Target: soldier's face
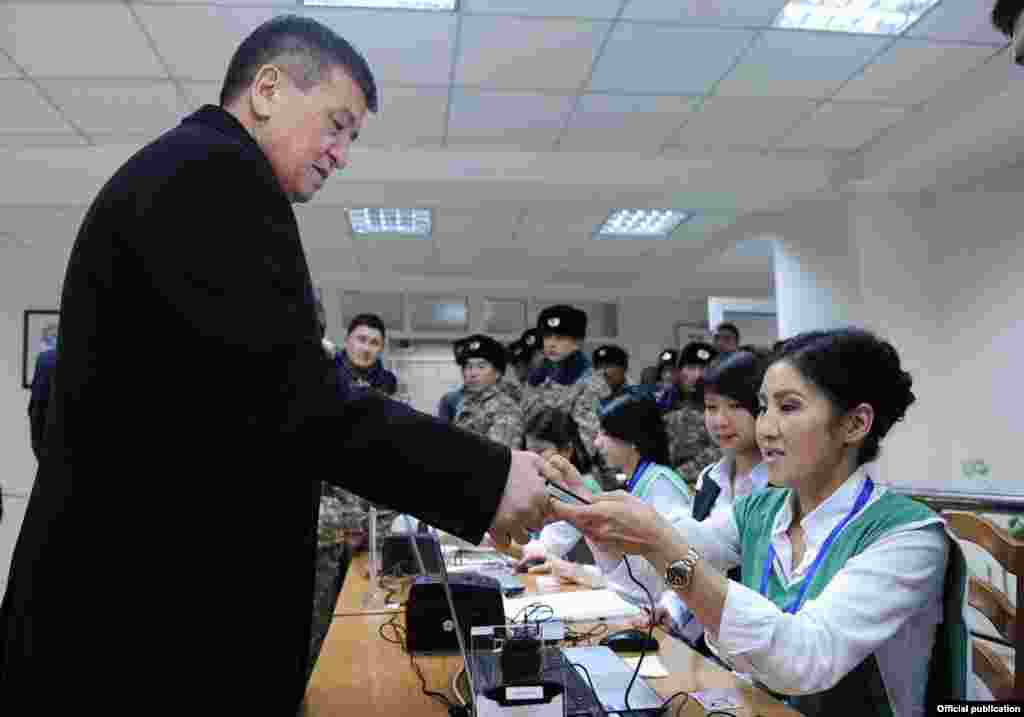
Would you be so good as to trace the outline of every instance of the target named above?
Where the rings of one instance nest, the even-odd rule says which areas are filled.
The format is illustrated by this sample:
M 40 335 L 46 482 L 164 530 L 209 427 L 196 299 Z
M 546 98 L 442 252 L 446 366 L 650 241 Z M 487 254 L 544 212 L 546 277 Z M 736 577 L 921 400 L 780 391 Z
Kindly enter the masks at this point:
M 688 365 L 681 368 L 679 375 L 683 385 L 690 388 L 696 387 L 697 382 L 704 376 L 704 367 L 700 365 Z
M 543 337 L 543 349 L 544 357 L 549 360 L 557 363 L 579 349 L 579 343 L 575 338 L 550 334 Z
M 705 425 L 710 436 L 724 452 L 745 452 L 756 448 L 756 421 L 754 416 L 735 399 L 709 391 L 704 393 Z
M 625 384 L 626 374 L 625 368 L 618 366 L 604 366 L 602 371 L 609 386 L 613 391 L 617 391 Z
M 384 346 L 384 338 L 380 330 L 363 325 L 354 328 L 346 338 L 345 345 L 346 353 L 351 363 L 360 368 L 367 369 L 374 365 Z
M 726 353 L 736 351 L 738 347 L 738 339 L 731 331 L 723 330 L 715 333 L 713 339 L 713 343 L 716 349 L 720 352 Z
M 481 358 L 470 358 L 466 362 L 463 368 L 463 377 L 466 385 L 472 387 L 485 387 L 493 385 L 500 379 L 501 375 L 489 361 Z

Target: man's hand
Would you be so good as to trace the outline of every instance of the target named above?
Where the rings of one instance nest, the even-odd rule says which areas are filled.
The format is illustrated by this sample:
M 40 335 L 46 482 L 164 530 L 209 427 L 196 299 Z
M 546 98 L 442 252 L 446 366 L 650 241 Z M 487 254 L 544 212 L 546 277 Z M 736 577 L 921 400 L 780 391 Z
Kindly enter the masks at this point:
M 529 531 L 539 531 L 550 519 L 550 501 L 543 482 L 547 479 L 559 481 L 560 473 L 540 456 L 530 452 L 513 450 L 507 485 L 489 532 L 499 549 L 511 539 L 523 545 L 529 542 Z

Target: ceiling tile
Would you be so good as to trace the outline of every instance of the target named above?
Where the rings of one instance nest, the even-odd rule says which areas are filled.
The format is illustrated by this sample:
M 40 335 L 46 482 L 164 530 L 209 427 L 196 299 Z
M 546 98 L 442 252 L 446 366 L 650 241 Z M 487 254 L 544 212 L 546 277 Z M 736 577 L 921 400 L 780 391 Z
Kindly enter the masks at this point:
M 826 98 L 867 63 L 873 55 L 891 41 L 887 38 L 798 31 L 776 30 L 764 32 L 744 58 L 716 89 L 716 94 L 732 96 L 769 96 L 815 98 Z
M 611 19 L 617 16 L 622 0 L 463 0 L 460 4 L 464 11 L 470 13 L 495 14 L 525 16 L 574 17 L 597 19 Z
M 587 95 L 582 98 L 570 121 L 567 133 L 561 139 L 559 149 L 566 151 L 656 151 L 692 113 L 695 99 L 690 97 L 653 96 Z
M 542 150 L 551 148 L 562 127 L 563 121 L 572 104 L 572 97 L 564 96 L 488 91 L 453 89 L 447 141 L 452 144 L 512 145 Z
M 448 98 L 448 90 L 443 88 L 383 87 L 380 91 L 380 111 L 375 114 L 368 113 L 364 120 L 358 141 L 359 145 L 374 146 L 397 146 L 412 147 L 435 146 L 439 144 L 444 134 L 444 121 Z
M 340 273 L 360 273 L 361 269 L 355 252 L 350 248 L 311 247 L 304 249 L 311 276 L 316 277 L 323 274 Z M 305 236 L 302 241 L 305 245 Z
M 992 55 L 994 51 L 992 47 L 936 45 L 917 40 L 900 40 L 864 69 L 863 73 L 851 81 L 836 94 L 835 99 L 884 102 L 911 105 L 930 99 L 945 86 L 954 82 Z
M 1007 39 L 992 26 L 990 16 L 993 2 L 978 2 L 978 0 L 943 0 L 929 13 L 909 29 L 906 34 L 909 37 L 920 37 L 935 40 L 983 43 L 996 46 L 1006 45 Z
M 413 239 L 374 239 L 354 238 L 353 243 L 363 266 L 371 273 L 390 273 L 394 271 L 398 273 L 409 273 L 405 271 L 400 271 L 397 267 L 421 265 L 429 263 L 434 264 L 435 246 L 433 240 Z
M 6 55 L 0 52 L 0 79 L 17 79 L 21 77 L 21 74 L 17 67 L 8 59 Z
M 13 3 L 0 6 L 0 44 L 28 74 L 38 77 L 162 77 L 166 74 L 126 5 L 119 3 L 70 3 Z M 94 29 L 83 33 L 83 28 Z
M 361 11 L 357 10 L 320 10 L 302 9 L 301 14 L 314 18 L 335 30 L 364 55 L 378 84 L 406 84 L 447 85 L 449 81 L 456 21 L 455 15 L 450 13 Z
M 354 254 L 354 250 L 350 234 L 348 221 L 344 207 L 319 207 L 315 205 L 295 205 L 296 213 L 303 245 L 306 248 L 342 249 Z
M 683 2 L 666 2 L 662 0 L 629 0 L 623 13 L 622 19 L 646 21 L 674 21 L 686 24 L 727 27 L 765 27 L 770 25 L 784 4 L 786 0 L 683 0 Z
M 783 98 L 741 98 L 716 96 L 706 100 L 698 112 L 693 113 L 674 139 L 673 145 L 696 147 L 770 147 L 775 146 L 788 129 L 803 116 L 815 109 L 815 102 Z
M 784 143 L 783 147 L 804 148 L 819 148 L 843 150 L 855 150 L 873 138 L 877 133 L 902 119 L 906 111 L 902 108 L 863 104 L 826 103 L 798 126 Z
M 260 25 L 278 12 L 270 8 L 236 8 L 201 5 L 169 5 L 165 6 L 135 5 L 134 9 L 175 77 L 194 80 L 222 81 L 232 56 L 244 38 Z
M 70 133 L 74 131 L 37 89 L 30 82 L 21 80 L 1 80 L 0 85 L 0 92 L 4 98 L 4 110 L 0 114 L 0 132 L 16 134 L 29 134 Z
M 709 90 L 728 70 L 753 36 L 753 32 L 741 30 L 701 29 L 629 23 L 621 23 L 616 26 L 602 55 L 596 65 L 590 88 L 597 91 L 628 91 L 634 93 L 667 94 L 702 94 Z
M 610 27 L 610 23 L 571 20 L 472 16 L 463 19 L 460 40 L 459 58 L 455 76 L 457 84 L 510 89 L 554 89 L 577 90 L 588 76 L 597 52 Z
M 436 213 L 433 234 L 439 248 L 439 258 L 443 265 L 454 267 L 464 267 L 472 265 L 480 258 L 487 249 L 512 245 L 517 242 L 516 233 L 519 220 L 519 210 L 517 208 L 504 211 L 482 211 L 474 213 L 458 213 L 446 211 Z
M 51 147 L 59 147 L 82 146 L 88 144 L 81 135 L 69 133 L 59 134 L 55 133 L 49 134 L 11 134 L 0 132 L 0 147 L 6 148 Z
M 157 134 L 178 124 L 182 118 L 183 108 L 176 88 L 172 82 L 120 81 L 62 81 L 44 81 L 40 83 L 56 104 L 72 122 L 88 133 L 111 134 Z

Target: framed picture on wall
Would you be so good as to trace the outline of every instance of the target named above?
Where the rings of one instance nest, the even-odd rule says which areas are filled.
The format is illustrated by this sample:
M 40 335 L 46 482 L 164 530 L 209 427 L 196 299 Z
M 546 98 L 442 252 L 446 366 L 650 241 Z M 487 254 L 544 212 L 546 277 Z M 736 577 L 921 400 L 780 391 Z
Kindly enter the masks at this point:
M 23 367 L 22 376 L 24 389 L 30 389 L 31 387 L 37 359 L 40 353 L 56 346 L 58 332 L 60 312 L 56 310 L 26 310 L 24 314 L 23 335 Z

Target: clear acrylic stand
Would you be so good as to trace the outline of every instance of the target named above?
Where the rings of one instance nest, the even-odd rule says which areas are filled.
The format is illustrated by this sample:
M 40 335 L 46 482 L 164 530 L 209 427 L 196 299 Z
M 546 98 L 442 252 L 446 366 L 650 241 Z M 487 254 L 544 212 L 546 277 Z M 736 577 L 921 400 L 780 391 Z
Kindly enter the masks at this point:
M 362 609 L 367 610 L 373 609 L 384 610 L 388 608 L 386 601 L 387 593 L 380 585 L 380 576 L 381 558 L 377 530 L 377 508 L 371 504 L 368 515 L 369 547 L 368 567 L 369 571 L 369 583 L 362 601 Z

